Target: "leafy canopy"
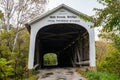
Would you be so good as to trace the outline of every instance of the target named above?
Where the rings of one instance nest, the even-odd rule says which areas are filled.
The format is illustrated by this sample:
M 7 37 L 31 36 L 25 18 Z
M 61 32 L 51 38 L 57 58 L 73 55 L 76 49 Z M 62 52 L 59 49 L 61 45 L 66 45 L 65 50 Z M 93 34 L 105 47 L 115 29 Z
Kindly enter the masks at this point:
M 107 6 L 103 9 L 94 9 L 98 11 L 96 11 L 95 26 L 103 26 L 103 30 L 107 32 L 114 30 L 116 30 L 120 31 L 120 0 L 98 0 L 98 2 L 104 5 L 105 6 Z

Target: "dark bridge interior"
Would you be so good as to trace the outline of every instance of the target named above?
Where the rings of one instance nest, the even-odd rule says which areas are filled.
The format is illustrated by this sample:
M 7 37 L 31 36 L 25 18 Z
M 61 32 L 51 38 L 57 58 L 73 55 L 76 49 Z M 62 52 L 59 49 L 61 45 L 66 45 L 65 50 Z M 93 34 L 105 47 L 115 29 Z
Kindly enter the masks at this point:
M 71 67 L 82 66 L 89 65 L 89 61 L 88 63 L 89 57 L 89 35 L 86 29 L 83 27 L 79 25 L 75 24 L 52 24 L 54 25 L 50 25 L 46 26 L 39 30 L 39 31 L 36 38 L 35 56 L 35 60 L 34 65 L 37 64 L 39 64 L 39 68 L 43 68 L 47 66 L 44 66 L 43 61 L 44 63 L 43 56 L 47 53 L 56 53 L 58 61 L 58 65 L 55 67 Z

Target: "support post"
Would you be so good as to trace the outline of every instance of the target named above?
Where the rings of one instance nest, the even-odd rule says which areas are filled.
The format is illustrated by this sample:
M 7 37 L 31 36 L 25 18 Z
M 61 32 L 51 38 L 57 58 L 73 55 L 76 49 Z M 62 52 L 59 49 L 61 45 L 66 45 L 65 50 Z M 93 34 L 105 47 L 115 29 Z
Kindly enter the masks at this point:
M 29 55 L 28 64 L 28 69 L 32 69 L 34 65 L 34 57 L 35 45 L 35 37 L 36 37 L 34 33 L 31 31 L 30 40 Z
M 89 48 L 90 54 L 89 55 L 90 63 L 90 67 L 96 67 L 96 62 L 95 57 L 96 59 L 95 50 L 95 43 L 94 34 L 94 30 L 93 28 L 89 34 L 89 43 L 90 47 Z M 92 30 L 93 30 L 93 31 L 92 32 Z
M 76 53 L 77 51 L 78 63 L 80 63 L 81 62 L 80 55 L 78 48 L 75 49 L 77 50 Z M 81 68 L 81 64 L 79 64 L 79 68 L 80 66 Z

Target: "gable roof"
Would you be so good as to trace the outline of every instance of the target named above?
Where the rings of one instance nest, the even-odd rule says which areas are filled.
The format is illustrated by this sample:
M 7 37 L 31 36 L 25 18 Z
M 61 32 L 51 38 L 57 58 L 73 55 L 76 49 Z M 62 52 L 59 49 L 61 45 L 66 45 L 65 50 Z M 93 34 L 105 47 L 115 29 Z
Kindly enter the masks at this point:
M 79 14 L 86 16 L 88 16 L 89 18 L 89 16 L 78 11 L 64 4 L 62 4 L 57 7 L 47 12 L 42 15 L 37 17 L 28 23 L 26 24 L 30 25 L 33 24 L 38 21 L 44 18 L 57 11 L 61 9 L 65 9 L 77 15 L 81 15 Z

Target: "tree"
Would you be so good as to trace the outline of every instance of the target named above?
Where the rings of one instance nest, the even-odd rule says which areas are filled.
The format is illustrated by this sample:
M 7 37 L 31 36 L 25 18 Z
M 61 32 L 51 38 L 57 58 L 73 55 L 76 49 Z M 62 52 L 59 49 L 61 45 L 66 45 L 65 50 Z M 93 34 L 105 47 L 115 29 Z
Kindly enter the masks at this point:
M 14 72 L 15 74 L 14 75 L 17 80 L 19 79 L 23 80 L 22 79 L 27 76 L 29 75 L 26 75 L 27 65 L 28 54 L 29 46 L 29 34 L 27 30 L 28 29 L 23 29 L 25 30 L 20 31 L 18 35 L 19 37 L 17 39 L 14 52 L 15 52 L 15 53 L 14 57 L 13 57 L 15 61 L 14 66 Z
M 12 44 L 14 37 L 15 33 L 14 35 L 14 29 L 15 31 L 14 27 L 11 31 L 7 32 L 6 30 L 2 30 L 0 33 L 0 63 L 1 61 L 0 66 L 0 79 L 1 80 L 1 77 L 2 78 L 2 80 L 6 80 L 5 77 L 8 78 L 19 80 L 17 79 L 22 79 L 26 76 L 25 72 L 26 74 L 27 66 L 27 58 L 28 54 L 29 42 L 29 34 L 27 30 L 28 29 L 25 29 L 21 31 L 20 31 L 18 36 L 20 36 L 17 39 L 17 44 L 16 42 L 14 53 L 11 49 Z M 1 71 L 2 69 L 2 73 Z M 1 76 L 2 76 L 4 77 L 2 77 Z
M 30 20 L 34 18 L 32 17 L 35 17 L 39 15 L 44 11 L 46 2 L 48 1 L 46 0 L 17 0 L 19 1 L 13 0 L 0 0 L 0 8 L 3 10 L 4 14 L 5 21 L 7 25 L 7 31 L 11 30 L 10 29 L 10 24 L 16 25 L 17 26 L 21 26 L 19 25 L 24 24 L 24 22 L 30 21 Z
M 12 34 L 8 33 L 7 34 L 4 30 L 0 32 L 0 80 L 9 80 L 10 76 L 14 75 L 13 70 L 13 65 L 12 64 L 14 63 L 14 59 L 12 58 L 13 54 L 10 49 L 11 39 L 13 39 L 9 37 L 12 37 L 10 35 Z
M 97 1 L 105 6 L 105 8 L 101 9 L 94 9 L 97 10 L 96 13 L 94 20 L 95 24 L 94 26 L 97 27 L 102 26 L 101 34 L 99 36 L 107 42 L 108 45 L 109 43 L 109 46 L 107 46 L 107 52 L 104 53 L 108 55 L 103 56 L 103 57 L 100 63 L 99 64 L 99 68 L 102 68 L 100 69 L 111 73 L 113 73 L 118 74 L 120 77 L 120 70 L 119 72 L 120 66 L 120 0 L 99 0 Z
M 120 0 L 99 0 L 97 1 L 105 6 L 105 8 L 101 9 L 94 9 L 97 10 L 96 13 L 95 20 L 94 18 L 95 24 L 94 26 L 102 26 L 103 27 L 103 31 L 109 32 L 113 30 L 117 30 L 120 31 Z
M 1 10 L 0 11 L 0 30 L 3 29 L 3 25 L 4 23 L 2 19 L 3 19 L 3 14 Z
M 18 1 L 14 0 L 1 0 L 0 3 L 1 4 L 0 7 L 0 9 L 1 7 L 4 13 L 5 22 L 7 26 L 6 27 L 7 32 L 11 31 L 10 30 L 10 26 L 11 24 L 15 26 L 13 27 L 16 27 L 16 30 L 14 34 L 15 34 L 12 46 L 12 51 L 14 51 L 15 46 L 17 38 L 18 38 L 19 28 L 19 27 L 23 27 L 23 25 L 26 21 L 27 22 L 40 15 L 44 12 L 45 8 L 45 4 L 47 3 L 47 0 L 16 0 Z
M 5 25 L 1 27 L 6 27 L 7 28 L 3 28 L 0 31 L 0 80 L 8 80 L 9 78 L 13 80 L 14 79 L 16 80 L 21 79 L 21 80 L 26 76 L 27 64 L 27 60 L 29 44 L 29 33 L 28 33 L 23 25 L 25 22 L 29 21 L 35 17 L 41 15 L 42 12 L 44 11 L 46 2 L 48 0 L 0 0 L 0 10 L 2 7 L 3 15 L 1 11 L 0 14 L 0 18 L 1 18 L 5 19 L 1 22 Z M 12 27 L 11 29 L 9 28 Z M 0 30 L 1 28 L 0 26 Z M 1 26 L 1 23 L 0 25 Z

